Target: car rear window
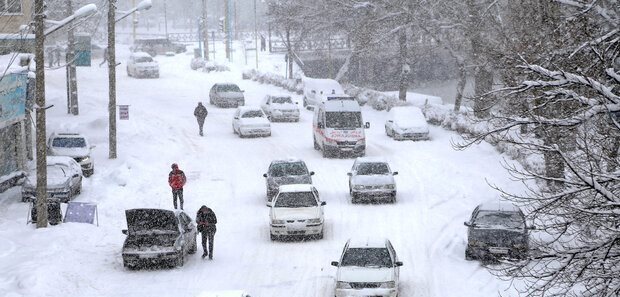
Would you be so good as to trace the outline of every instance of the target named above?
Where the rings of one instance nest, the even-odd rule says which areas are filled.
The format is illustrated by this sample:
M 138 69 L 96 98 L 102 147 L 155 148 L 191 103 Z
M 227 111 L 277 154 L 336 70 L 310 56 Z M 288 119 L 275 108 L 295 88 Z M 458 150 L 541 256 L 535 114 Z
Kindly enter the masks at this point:
M 273 164 L 270 169 L 271 176 L 276 177 L 293 176 L 306 175 L 308 174 L 306 166 L 301 162 L 296 162 L 294 163 L 283 163 Z
M 256 118 L 263 117 L 263 113 L 259 110 L 252 110 L 248 111 L 244 112 L 241 117 L 244 118 Z
M 55 147 L 73 148 L 80 147 L 85 147 L 86 143 L 84 138 L 76 138 L 72 137 L 68 138 L 64 137 L 60 137 L 58 138 L 54 138 L 52 142 L 52 146 Z
M 295 208 L 308 207 L 318 206 L 318 202 L 314 196 L 311 192 L 288 192 L 286 193 L 280 193 L 277 198 L 275 203 L 275 207 Z
M 358 166 L 357 173 L 359 175 L 381 175 L 390 173 L 388 165 L 384 163 L 363 163 Z
M 240 92 L 240 90 L 238 86 L 236 85 L 218 85 L 217 90 L 219 92 Z
M 348 248 L 343 257 L 341 265 L 344 266 L 373 267 L 393 267 L 392 262 L 387 248 Z
M 293 103 L 291 98 L 289 97 L 274 97 L 272 100 L 272 102 L 276 104 L 280 104 Z
M 474 224 L 481 227 L 502 227 L 519 229 L 524 227 L 524 220 L 519 213 L 515 212 L 489 211 L 480 211 L 475 219 Z
M 153 59 L 150 57 L 139 57 L 135 59 L 136 63 L 144 63 L 153 62 Z

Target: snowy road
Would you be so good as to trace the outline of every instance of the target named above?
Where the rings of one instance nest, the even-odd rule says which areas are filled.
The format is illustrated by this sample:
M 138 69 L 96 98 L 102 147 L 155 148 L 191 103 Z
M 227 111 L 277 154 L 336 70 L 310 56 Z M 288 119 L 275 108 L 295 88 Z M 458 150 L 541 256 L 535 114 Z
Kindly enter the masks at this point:
M 204 291 L 243 289 L 259 297 L 333 296 L 335 268 L 329 262 L 338 259 L 345 241 L 352 236 L 386 237 L 391 240 L 404 265 L 401 269 L 400 296 L 491 296 L 516 294 L 477 263 L 464 261 L 466 230 L 463 224 L 477 203 L 497 197 L 486 181 L 516 192 L 521 189 L 500 166 L 501 156 L 487 143 L 463 151 L 454 151 L 449 143 L 458 135 L 431 126 L 431 142 L 395 142 L 384 135 L 383 124 L 387 113 L 364 108 L 364 118 L 372 124 L 367 132 L 368 156 L 383 156 L 399 174 L 396 178 L 398 193 L 396 204 L 350 204 L 346 174 L 353 163 L 353 159 L 324 159 L 312 146 L 311 112 L 302 110 L 300 123 L 272 123 L 272 137 L 241 139 L 231 132 L 232 109 L 221 109 L 208 105 L 208 91 L 214 82 L 236 81 L 245 92 L 247 105 L 257 105 L 266 94 L 285 93 L 282 89 L 249 81 L 241 81 L 240 69 L 222 73 L 203 73 L 189 70 L 191 56 L 182 54 L 174 57 L 156 57 L 161 67 L 161 79 L 140 80 L 127 77 L 122 63 L 118 70 L 118 104 L 130 104 L 130 121 L 118 121 L 118 160 L 108 160 L 107 129 L 107 69 L 95 67 L 79 68 L 80 116 L 65 115 L 64 69 L 47 71 L 48 103 L 57 106 L 48 112 L 48 134 L 55 130 L 76 129 L 88 135 L 94 145 L 95 175 L 86 181 L 78 201 L 98 202 L 100 227 L 70 223 L 38 230 L 24 224 L 27 206 L 19 201 L 19 188 L 0 194 L 0 296 L 195 296 Z M 120 230 L 126 228 L 124 209 L 139 207 L 172 208 L 171 195 L 165 179 L 173 161 L 189 176 L 185 191 L 185 209 L 193 218 L 200 205 L 207 204 L 215 210 L 219 220 L 213 261 L 202 260 L 199 255 L 190 256 L 183 268 L 131 271 L 123 269 L 120 251 L 124 238 Z M 310 170 L 315 171 L 314 182 L 325 202 L 326 234 L 323 240 L 302 242 L 270 242 L 263 173 L 272 159 L 290 157 L 304 158 Z M 200 99 L 210 111 L 205 126 L 205 137 L 199 137 L 193 109 Z M 120 60 L 124 62 L 128 52 L 119 52 Z M 292 94 L 300 103 L 300 96 Z

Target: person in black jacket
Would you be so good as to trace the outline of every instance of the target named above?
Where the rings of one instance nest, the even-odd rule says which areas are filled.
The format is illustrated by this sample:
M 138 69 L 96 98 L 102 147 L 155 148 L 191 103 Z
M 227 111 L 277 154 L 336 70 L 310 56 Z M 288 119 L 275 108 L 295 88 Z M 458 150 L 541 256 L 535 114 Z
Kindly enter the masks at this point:
M 204 258 L 208 256 L 211 261 L 213 258 L 213 254 L 214 234 L 216 233 L 216 229 L 217 219 L 215 214 L 212 209 L 204 205 L 197 211 L 196 220 L 198 230 L 201 234 L 202 238 L 202 246 L 204 252 L 202 256 Z M 207 252 L 207 239 L 209 243 Z
M 196 107 L 194 111 L 194 115 L 197 119 L 198 124 L 199 128 L 199 135 L 203 137 L 203 126 L 206 118 L 208 114 L 208 112 L 205 106 L 200 102 L 199 102 L 197 107 Z

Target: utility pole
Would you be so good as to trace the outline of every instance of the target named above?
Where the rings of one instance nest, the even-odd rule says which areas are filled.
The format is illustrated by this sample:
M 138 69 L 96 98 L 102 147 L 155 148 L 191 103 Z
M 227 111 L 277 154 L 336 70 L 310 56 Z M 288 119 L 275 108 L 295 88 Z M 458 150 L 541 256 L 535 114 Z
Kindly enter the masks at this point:
M 231 43 L 231 28 L 230 7 L 230 1 L 232 0 L 224 0 L 226 1 L 225 6 L 225 24 L 224 28 L 226 41 L 225 43 L 226 57 L 229 61 L 230 63 L 231 59 L 231 47 L 230 49 Z
M 399 90 L 399 101 L 406 101 L 407 92 L 408 84 L 408 76 L 410 71 L 409 66 L 407 63 L 407 33 L 406 28 L 401 28 L 399 31 L 399 36 L 398 40 L 399 44 L 399 57 L 401 68 Z
M 168 38 L 168 34 L 167 17 L 167 7 L 166 2 L 168 1 L 164 0 L 163 5 L 164 3 L 164 18 L 165 28 L 165 32 L 166 38 Z
M 68 32 L 68 41 L 66 57 L 67 84 L 69 108 L 68 109 L 68 113 L 75 115 L 79 115 L 79 110 L 77 88 L 76 68 L 75 61 L 75 38 L 73 26 L 70 26 Z M 68 12 L 68 16 L 70 16 L 74 13 L 72 6 L 72 0 L 66 0 L 66 8 Z
M 255 56 L 256 68 L 258 71 L 258 51 L 259 53 L 258 42 L 257 23 L 257 0 L 254 0 L 254 29 L 255 49 Z
M 44 64 L 44 42 L 45 38 L 44 31 L 44 27 L 45 9 L 44 0 L 35 0 L 34 4 L 35 36 L 35 45 L 36 79 L 35 86 L 36 118 L 36 165 L 37 175 L 36 198 L 37 219 L 36 228 L 46 228 L 48 224 L 47 199 L 47 173 L 46 150 L 45 142 L 46 140 L 46 114 Z
M 132 40 L 134 43 L 135 45 L 136 35 L 136 26 L 138 21 L 137 18 L 137 14 L 133 13 L 135 14 L 132 14 Z M 132 7 L 135 7 L 135 0 L 132 0 Z
M 203 44 L 203 51 L 204 51 L 203 55 L 206 61 L 209 61 L 208 37 L 208 32 L 207 11 L 207 0 L 202 0 L 202 13 L 203 17 L 202 18 L 203 24 L 202 28 L 203 28 L 202 32 Z
M 108 11 L 108 60 L 109 82 L 109 103 L 108 107 L 109 115 L 109 158 L 114 160 L 117 156 L 116 125 L 116 77 L 115 46 L 115 18 L 116 0 L 108 0 L 109 4 Z

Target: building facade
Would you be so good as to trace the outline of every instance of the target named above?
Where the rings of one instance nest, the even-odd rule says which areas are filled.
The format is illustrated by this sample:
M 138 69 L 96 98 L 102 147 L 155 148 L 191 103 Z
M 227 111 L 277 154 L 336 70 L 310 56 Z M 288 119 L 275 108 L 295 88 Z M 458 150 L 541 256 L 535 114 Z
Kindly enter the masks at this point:
M 21 27 L 29 24 L 32 20 L 32 14 L 33 0 L 0 0 L 0 55 L 12 52 L 33 52 L 34 36 L 35 35 L 20 31 Z

